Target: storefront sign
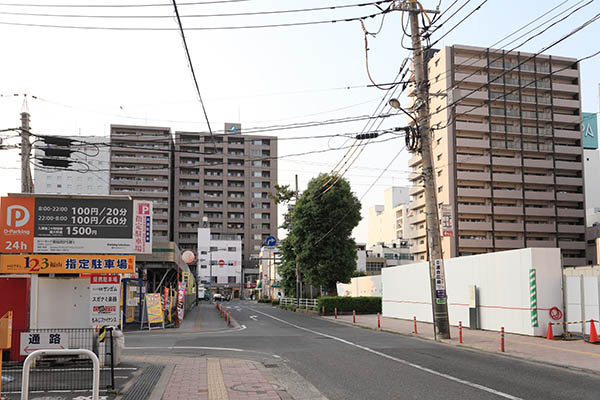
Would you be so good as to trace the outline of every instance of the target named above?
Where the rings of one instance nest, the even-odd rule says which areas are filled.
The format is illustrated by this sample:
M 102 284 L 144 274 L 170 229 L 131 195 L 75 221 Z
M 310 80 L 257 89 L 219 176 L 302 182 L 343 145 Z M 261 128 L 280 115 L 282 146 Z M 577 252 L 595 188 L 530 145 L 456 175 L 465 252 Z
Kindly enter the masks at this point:
M 441 205 L 441 219 L 442 235 L 445 237 L 452 237 L 454 233 L 453 214 L 451 205 Z
M 95 275 L 90 277 L 90 323 L 92 326 L 103 325 L 111 325 L 115 326 L 119 324 L 120 318 L 120 275 Z
M 61 332 L 22 332 L 20 335 L 20 355 L 26 356 L 36 350 L 59 349 L 69 349 L 69 334 Z
M 10 196 L 1 198 L 0 207 L 0 253 L 95 253 L 114 254 L 125 253 L 151 253 L 152 202 L 90 197 L 71 197 L 51 196 L 47 197 L 39 196 Z
M 164 322 L 162 307 L 162 302 L 160 293 L 150 293 L 145 295 L 146 306 L 147 312 L 148 322 L 151 324 L 160 323 Z
M 6 254 L 0 256 L 0 273 L 41 274 L 116 274 L 134 273 L 135 268 L 135 257 L 131 255 L 70 255 L 28 254 L 18 255 Z

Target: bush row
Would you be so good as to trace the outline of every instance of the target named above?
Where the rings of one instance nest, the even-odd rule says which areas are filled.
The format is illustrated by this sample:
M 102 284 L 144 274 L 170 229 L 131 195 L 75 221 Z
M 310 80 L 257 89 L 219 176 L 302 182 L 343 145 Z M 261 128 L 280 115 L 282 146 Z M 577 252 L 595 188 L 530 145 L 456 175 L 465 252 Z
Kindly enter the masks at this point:
M 259 303 L 268 303 L 274 305 L 279 305 L 280 301 L 279 299 L 260 298 L 259 298 L 257 301 Z
M 346 297 L 339 296 L 335 297 L 320 297 L 318 300 L 318 309 L 320 312 L 324 306 L 326 315 L 331 315 L 334 313 L 334 309 L 337 308 L 338 313 L 356 311 L 357 314 L 374 314 L 380 312 L 382 308 L 381 297 Z

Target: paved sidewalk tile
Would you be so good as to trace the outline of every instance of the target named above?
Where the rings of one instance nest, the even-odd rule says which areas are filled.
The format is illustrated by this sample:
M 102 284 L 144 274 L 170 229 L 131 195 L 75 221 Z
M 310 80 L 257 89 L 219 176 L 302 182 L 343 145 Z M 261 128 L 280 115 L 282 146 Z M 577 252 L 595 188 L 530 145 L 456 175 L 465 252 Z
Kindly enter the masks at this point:
M 566 367 L 584 369 L 600 374 L 600 345 L 589 344 L 581 340 L 548 340 L 544 338 L 505 333 L 505 354 L 540 362 L 544 362 Z M 463 345 L 459 344 L 458 337 L 458 327 L 451 326 L 451 340 L 444 342 L 491 352 L 500 352 L 500 333 L 496 331 L 471 330 L 463 327 Z M 417 322 L 417 335 L 413 334 L 414 328 L 414 321 L 385 317 L 381 317 L 381 330 L 408 335 L 413 335 L 428 339 L 434 339 L 432 323 Z M 356 315 L 356 325 L 372 329 L 377 329 L 377 315 Z M 352 315 L 338 315 L 338 322 L 352 324 Z M 333 316 L 324 318 L 334 320 Z

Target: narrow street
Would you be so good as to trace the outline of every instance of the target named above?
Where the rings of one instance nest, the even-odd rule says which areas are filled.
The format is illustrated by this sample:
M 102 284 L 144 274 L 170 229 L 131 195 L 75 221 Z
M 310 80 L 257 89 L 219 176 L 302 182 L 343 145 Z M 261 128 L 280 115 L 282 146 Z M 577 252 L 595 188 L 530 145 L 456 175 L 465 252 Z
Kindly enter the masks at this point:
M 162 359 L 205 357 L 259 361 L 278 377 L 296 373 L 328 399 L 389 399 L 393 398 L 438 399 L 460 398 L 465 399 L 589 399 L 592 393 L 600 393 L 600 377 L 592 375 L 491 354 L 467 350 L 420 339 L 344 325 L 299 313 L 284 311 L 272 306 L 243 301 L 225 302 L 239 326 L 225 329 L 212 305 L 202 304 L 199 310 L 203 327 L 201 331 L 168 331 L 134 332 L 126 334 L 126 356 Z

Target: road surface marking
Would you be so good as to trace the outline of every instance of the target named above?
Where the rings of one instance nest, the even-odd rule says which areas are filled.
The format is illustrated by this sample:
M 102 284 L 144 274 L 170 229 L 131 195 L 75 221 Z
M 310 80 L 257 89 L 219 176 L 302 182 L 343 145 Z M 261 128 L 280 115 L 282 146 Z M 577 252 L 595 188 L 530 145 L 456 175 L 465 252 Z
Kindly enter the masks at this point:
M 341 338 L 309 329 L 292 323 L 279 318 L 257 310 L 252 308 L 253 311 L 293 327 L 321 336 L 326 337 L 371 353 L 419 370 L 459 383 L 490 393 L 494 394 L 507 399 L 516 400 L 522 400 L 521 398 L 472 382 L 468 381 L 449 375 L 403 360 L 372 349 L 349 341 Z
M 259 320 L 258 319 L 258 316 L 254 315 L 250 315 L 252 316 L 249 316 L 249 318 L 255 321 Z
M 193 346 L 165 346 L 161 347 L 155 346 L 150 346 L 148 347 L 124 347 L 124 349 L 129 350 L 166 349 L 168 350 L 181 349 L 187 349 L 210 350 L 229 351 L 238 352 L 243 352 L 247 350 L 232 348 L 211 347 Z

